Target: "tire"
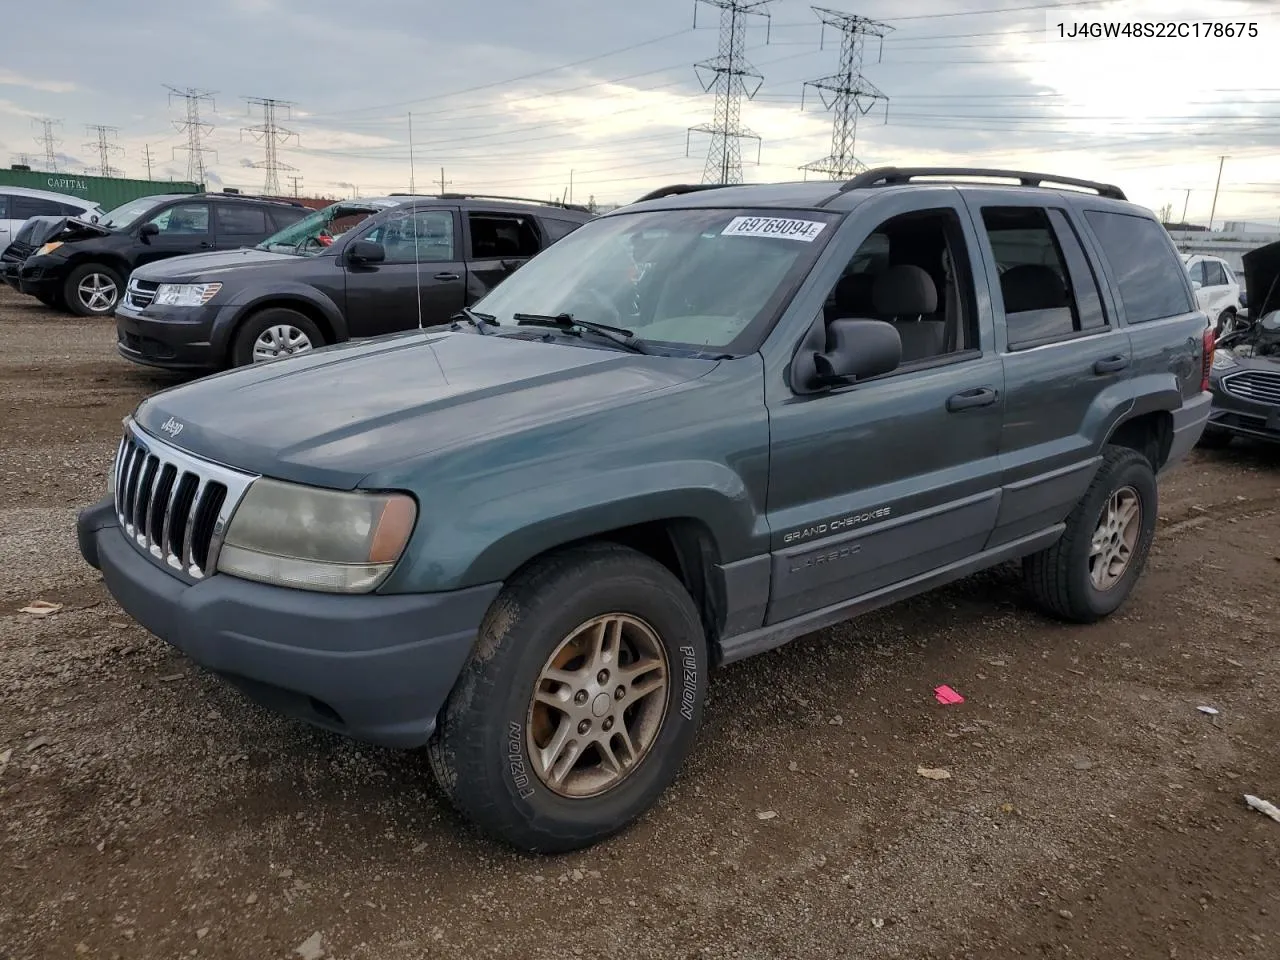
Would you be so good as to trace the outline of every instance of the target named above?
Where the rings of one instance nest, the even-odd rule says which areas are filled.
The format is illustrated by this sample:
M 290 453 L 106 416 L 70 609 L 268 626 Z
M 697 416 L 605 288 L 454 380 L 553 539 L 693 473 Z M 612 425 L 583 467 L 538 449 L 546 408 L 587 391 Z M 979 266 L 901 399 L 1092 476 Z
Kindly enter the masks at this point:
M 705 637 L 697 608 L 682 583 L 663 566 L 635 550 L 612 544 L 591 544 L 548 556 L 508 583 L 483 622 L 477 644 L 445 706 L 437 732 L 427 751 L 437 781 L 456 809 L 486 835 L 529 853 L 559 853 L 588 846 L 625 829 L 647 811 L 675 779 L 694 741 L 700 723 L 709 667 Z M 654 689 L 618 716 L 608 740 L 619 753 L 618 732 L 624 725 L 637 747 L 639 759 L 611 784 L 592 777 L 609 777 L 601 753 L 591 745 L 612 720 L 621 671 L 597 685 L 602 673 L 588 673 L 577 693 L 584 707 L 570 707 L 573 686 L 541 678 L 545 668 L 581 626 L 610 613 L 635 618 L 624 630 L 618 649 L 641 649 L 655 639 L 666 667 L 666 690 Z M 570 716 L 533 701 L 538 687 L 565 692 L 564 708 L 579 710 L 575 726 L 568 729 L 570 751 L 583 723 L 595 723 L 557 790 L 535 763 L 533 748 L 548 745 Z M 564 669 L 575 665 L 576 656 L 559 663 Z M 560 722 L 548 729 L 543 725 L 552 716 Z
M 73 314 L 84 317 L 112 316 L 124 289 L 124 280 L 116 270 L 103 264 L 89 263 L 78 266 L 71 271 L 63 285 L 62 298 L 68 308 Z
M 1236 316 L 1236 310 L 1233 308 L 1227 308 L 1220 313 L 1215 324 L 1215 337 L 1221 337 L 1228 322 L 1234 321 Z
M 1063 620 L 1080 623 L 1096 622 L 1115 612 L 1128 598 L 1145 565 L 1157 522 L 1158 492 L 1153 466 L 1141 453 L 1127 447 L 1107 447 L 1097 474 L 1085 494 L 1067 518 L 1065 532 L 1054 545 L 1023 560 L 1024 581 L 1030 593 L 1046 612 Z M 1113 497 L 1135 497 L 1138 505 L 1134 540 L 1129 550 L 1127 563 L 1114 581 L 1100 589 L 1091 576 L 1091 550 L 1095 533 L 1106 518 L 1108 506 Z
M 1197 445 L 1202 448 L 1211 450 L 1224 449 L 1232 443 L 1233 435 L 1230 431 L 1224 430 L 1210 426 L 1206 426 Z
M 270 307 L 253 314 L 244 321 L 236 332 L 231 351 L 232 365 L 237 367 L 303 353 L 324 345 L 324 338 L 315 322 L 301 313 L 291 309 L 278 307 Z M 265 336 L 275 342 L 279 351 L 275 356 L 254 358 L 258 339 Z M 278 335 L 272 338 L 270 331 L 277 331 Z M 291 350 L 286 347 L 288 343 L 295 344 Z

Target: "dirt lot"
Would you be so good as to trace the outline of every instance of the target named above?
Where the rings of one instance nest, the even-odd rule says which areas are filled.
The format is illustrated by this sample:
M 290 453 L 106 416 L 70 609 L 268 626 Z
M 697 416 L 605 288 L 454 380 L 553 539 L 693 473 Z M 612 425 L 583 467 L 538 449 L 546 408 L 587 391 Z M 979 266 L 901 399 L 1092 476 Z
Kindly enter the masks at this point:
M 595 850 L 555 860 L 520 857 L 473 838 L 440 801 L 421 757 L 368 749 L 255 709 L 126 619 L 75 550 L 74 511 L 100 496 L 122 416 L 144 395 L 167 384 L 114 357 L 112 325 L 64 317 L 0 291 L 0 535 L 0 958 L 332 957 L 336 960 L 505 957 L 974 958 L 1065 957 L 1200 960 L 1280 957 L 1280 825 L 1244 806 L 1245 792 L 1280 801 L 1280 610 L 1280 451 L 1244 446 L 1196 456 L 1164 481 L 1161 529 L 1145 579 L 1124 614 L 1091 629 L 1061 627 L 1026 611 L 1009 571 L 995 572 L 727 669 L 713 682 L 707 723 L 690 768 L 656 810 L 631 832 Z M 956 686 L 968 702 L 943 708 L 930 693 L 940 682 Z M 36 598 L 64 605 L 43 620 L 18 611 Z M 947 768 L 949 780 L 923 779 L 916 767 Z

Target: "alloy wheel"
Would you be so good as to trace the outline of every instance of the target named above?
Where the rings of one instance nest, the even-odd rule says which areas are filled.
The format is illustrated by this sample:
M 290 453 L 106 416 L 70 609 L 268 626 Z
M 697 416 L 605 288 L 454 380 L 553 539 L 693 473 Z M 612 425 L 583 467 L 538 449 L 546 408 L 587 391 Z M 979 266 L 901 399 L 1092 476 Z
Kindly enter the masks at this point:
M 94 313 L 102 313 L 111 309 L 115 304 L 118 293 L 117 285 L 113 278 L 106 274 L 100 273 L 89 273 L 81 280 L 77 288 L 77 294 L 81 303 L 85 309 Z
M 568 798 L 591 798 L 610 790 L 637 768 L 656 740 L 665 720 L 669 675 L 666 650 L 653 628 L 636 617 L 617 612 L 594 618 L 575 629 L 556 647 L 538 676 L 528 711 L 527 742 L 535 774 L 550 791 Z
M 1141 502 L 1136 489 L 1126 485 L 1113 493 L 1102 513 L 1092 538 L 1089 562 L 1091 582 L 1096 589 L 1103 591 L 1111 589 L 1122 579 L 1129 568 L 1142 526 Z

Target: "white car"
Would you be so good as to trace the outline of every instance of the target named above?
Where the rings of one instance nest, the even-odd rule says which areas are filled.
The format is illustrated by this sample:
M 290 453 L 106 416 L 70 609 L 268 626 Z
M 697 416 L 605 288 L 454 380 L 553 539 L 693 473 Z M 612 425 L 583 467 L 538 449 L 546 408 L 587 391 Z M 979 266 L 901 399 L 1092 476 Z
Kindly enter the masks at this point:
M 1183 254 L 1183 260 L 1194 287 L 1199 308 L 1208 315 L 1219 336 L 1229 330 L 1241 308 L 1240 299 L 1243 285 L 1226 262 L 1218 257 L 1196 254 Z
M 58 193 L 21 187 L 0 185 L 0 256 L 5 251 L 25 222 L 33 216 L 47 216 L 72 217 L 84 219 L 102 215 L 104 211 L 98 203 L 81 198 Z

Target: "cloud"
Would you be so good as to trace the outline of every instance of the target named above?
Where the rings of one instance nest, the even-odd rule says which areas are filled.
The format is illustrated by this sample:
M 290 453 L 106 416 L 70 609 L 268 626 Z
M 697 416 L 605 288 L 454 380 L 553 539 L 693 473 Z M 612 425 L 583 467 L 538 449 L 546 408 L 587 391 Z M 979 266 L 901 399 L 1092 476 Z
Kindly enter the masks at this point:
M 32 90 L 53 93 L 69 93 L 80 89 L 75 83 L 69 81 L 55 80 L 42 80 L 26 76 L 6 68 L 0 68 L 0 85 L 22 87 Z

